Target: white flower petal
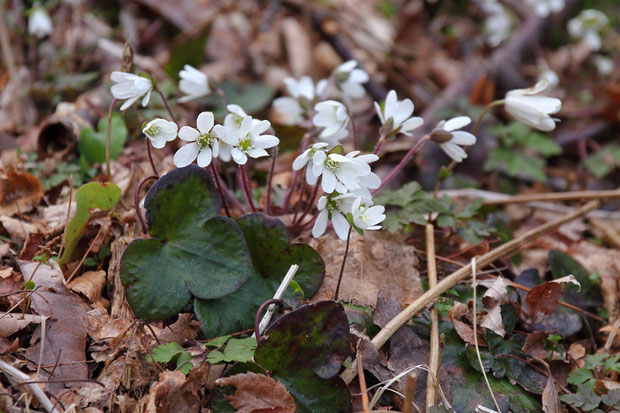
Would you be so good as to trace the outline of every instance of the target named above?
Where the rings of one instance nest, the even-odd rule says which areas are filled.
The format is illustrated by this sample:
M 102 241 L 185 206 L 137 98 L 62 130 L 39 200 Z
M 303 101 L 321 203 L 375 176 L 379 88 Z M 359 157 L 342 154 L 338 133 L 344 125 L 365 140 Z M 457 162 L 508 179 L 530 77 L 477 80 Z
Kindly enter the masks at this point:
M 179 138 L 183 140 L 189 142 L 195 142 L 199 135 L 199 131 L 191 127 L 187 126 L 183 126 L 180 130 L 178 134 Z
M 214 116 L 212 112 L 202 112 L 198 115 L 197 122 L 197 126 L 198 130 L 202 133 L 206 133 L 210 132 L 214 125 Z
M 173 158 L 174 165 L 180 168 L 184 167 L 190 164 L 197 158 L 199 151 L 198 146 L 194 143 L 189 143 L 180 148 L 175 154 Z

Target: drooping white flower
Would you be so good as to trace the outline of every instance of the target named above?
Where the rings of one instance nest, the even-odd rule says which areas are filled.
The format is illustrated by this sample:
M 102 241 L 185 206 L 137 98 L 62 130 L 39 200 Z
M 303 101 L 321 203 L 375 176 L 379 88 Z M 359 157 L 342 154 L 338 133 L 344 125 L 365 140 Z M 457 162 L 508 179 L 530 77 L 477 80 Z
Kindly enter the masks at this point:
M 218 157 L 220 140 L 226 134 L 222 125 L 214 125 L 214 115 L 210 112 L 203 112 L 198 115 L 197 122 L 197 129 L 187 126 L 182 127 L 179 132 L 179 138 L 189 143 L 181 147 L 175 154 L 173 160 L 176 167 L 184 167 L 190 164 L 197 159 L 198 166 L 205 167 L 211 163 L 212 159 Z
M 331 193 L 335 191 L 341 193 L 358 190 L 364 187 L 361 184 L 360 179 L 366 177 L 371 173 L 371 169 L 368 163 L 377 160 L 378 156 L 373 154 L 367 155 L 358 159 L 354 158 L 358 151 L 354 152 L 352 156 L 345 156 L 335 153 L 328 154 L 322 151 L 314 154 L 312 159 L 313 163 L 312 172 L 316 177 L 322 176 L 321 186 L 325 193 Z
M 437 142 L 442 150 L 451 158 L 456 162 L 460 162 L 468 156 L 461 146 L 469 146 L 476 143 L 476 137 L 470 133 L 458 130 L 471 123 L 471 119 L 466 116 L 459 116 L 446 121 L 441 121 L 437 126 L 435 130 L 431 136 L 433 140 Z
M 142 100 L 142 106 L 145 107 L 149 101 L 153 85 L 151 80 L 144 77 L 129 73 L 117 71 L 113 71 L 110 77 L 115 84 L 111 86 L 111 94 L 117 99 L 123 100 L 127 99 L 121 107 L 120 110 L 122 111 L 128 108 L 141 97 L 144 96 Z
M 353 222 L 356 227 L 362 230 L 377 230 L 381 229 L 380 223 L 385 220 L 386 216 L 384 213 L 385 211 L 385 206 L 372 206 L 372 201 L 365 200 L 361 197 L 357 197 L 353 203 L 352 210 Z
M 539 75 L 538 80 L 547 79 L 545 80 L 549 83 L 549 87 L 555 87 L 559 85 L 559 76 L 553 70 L 549 69 L 546 69 Z
M 175 139 L 177 135 L 178 127 L 176 123 L 165 119 L 157 118 L 146 124 L 142 131 L 150 141 L 153 147 L 159 149 L 164 147 L 166 143 Z
M 544 18 L 545 17 L 552 13 L 557 13 L 563 10 L 565 6 L 565 0 L 525 0 L 533 8 L 535 13 L 539 16 Z
M 418 117 L 411 117 L 414 110 L 414 103 L 409 99 L 405 99 L 399 102 L 395 91 L 391 89 L 386 98 L 383 110 L 377 102 L 374 102 L 375 108 L 380 119 L 383 125 L 383 129 L 382 133 L 386 136 L 393 134 L 402 133 L 411 136 L 410 132 L 423 124 L 422 118 Z
M 317 207 L 319 213 L 312 230 L 313 237 L 317 238 L 324 234 L 328 223 L 331 219 L 335 231 L 338 237 L 343 241 L 347 238 L 350 225 L 345 215 L 351 212 L 352 206 L 355 199 L 354 195 L 349 193 L 343 194 L 339 194 L 335 193 L 327 196 L 323 196 L 318 200 Z
M 509 37 L 511 33 L 513 24 L 513 19 L 511 15 L 505 7 L 493 0 L 482 3 L 482 7 L 487 15 L 484 24 L 484 31 L 487 43 L 491 47 L 497 47 Z
M 346 128 L 350 120 L 347 108 L 340 102 L 332 100 L 328 100 L 316 104 L 314 108 L 317 112 L 313 119 L 313 125 L 324 128 L 320 135 L 320 137 L 332 136 Z
M 279 144 L 279 139 L 272 135 L 260 135 L 270 128 L 270 122 L 265 120 L 260 121 L 246 115 L 242 120 L 238 130 L 226 129 L 226 133 L 221 139 L 231 147 L 230 154 L 235 162 L 240 165 L 244 165 L 247 161 L 248 157 L 257 158 L 269 155 L 265 149 L 273 147 Z
M 208 78 L 203 72 L 189 65 L 185 65 L 183 70 L 179 72 L 180 81 L 179 82 L 179 89 L 186 95 L 178 99 L 179 104 L 192 100 L 205 96 L 211 93 L 211 90 L 209 85 Z
M 591 50 L 596 51 L 601 48 L 601 34 L 608 24 L 609 20 L 605 14 L 598 10 L 592 9 L 588 9 L 582 11 L 578 16 L 570 20 L 568 24 L 568 30 L 571 36 L 583 39 L 590 48 Z
M 560 111 L 562 103 L 559 99 L 538 95 L 549 87 L 549 82 L 545 79 L 541 79 L 534 87 L 527 89 L 517 89 L 508 92 L 505 98 L 504 106 L 507 112 L 516 119 L 534 128 L 544 131 L 550 131 L 555 129 L 555 123 L 557 120 L 548 116 Z
M 33 35 L 39 38 L 42 38 L 52 33 L 53 29 L 52 21 L 46 10 L 37 3 L 36 3 L 30 16 L 28 20 L 28 30 L 29 34 Z
M 600 55 L 596 55 L 593 57 L 593 61 L 596 67 L 599 74 L 603 76 L 607 76 L 613 73 L 614 67 L 614 62 L 611 58 L 604 56 Z
M 369 76 L 364 70 L 357 68 L 358 62 L 354 60 L 349 60 L 336 68 L 333 73 L 336 85 L 346 99 L 357 99 L 363 97 L 365 94 L 365 90 L 363 84 L 369 81 Z
M 318 177 L 313 174 L 312 169 L 314 165 L 313 159 L 317 152 L 324 152 L 327 150 L 328 144 L 323 142 L 312 144 L 309 148 L 308 148 L 301 154 L 295 159 L 292 166 L 293 170 L 299 170 L 303 168 L 307 165 L 306 174 L 306 180 L 308 184 L 312 185 L 316 184 Z

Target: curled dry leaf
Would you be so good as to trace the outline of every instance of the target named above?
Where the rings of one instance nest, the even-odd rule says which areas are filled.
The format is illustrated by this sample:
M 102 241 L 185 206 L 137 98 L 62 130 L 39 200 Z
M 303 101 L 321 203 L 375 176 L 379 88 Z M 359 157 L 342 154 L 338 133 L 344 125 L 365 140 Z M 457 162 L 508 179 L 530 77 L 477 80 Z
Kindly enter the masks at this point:
M 474 334 L 472 325 L 470 320 L 471 316 L 469 308 L 464 304 L 456 302 L 454 306 L 450 311 L 449 315 L 451 320 L 458 335 L 468 344 L 474 344 Z M 486 346 L 486 342 L 482 336 L 482 329 L 478 329 L 478 345 L 482 346 Z
M 553 378 L 550 369 L 548 369 L 549 374 L 549 378 L 545 387 L 542 394 L 542 408 L 545 413 L 560 413 L 563 411 L 558 395 Z
M 40 324 L 44 318 L 43 316 L 27 314 L 20 314 L 13 313 L 9 314 L 5 313 L 0 313 L 0 318 L 2 321 L 0 324 L 0 338 L 4 338 L 9 336 L 17 332 L 26 327 L 32 323 Z
M 17 171 L 11 167 L 0 178 L 0 215 L 12 216 L 17 213 L 23 213 L 31 211 L 34 206 L 38 204 L 44 194 L 44 190 L 43 186 L 37 177 L 24 171 Z
M 494 280 L 488 280 L 485 284 L 489 287 L 481 299 L 483 304 L 489 309 L 486 315 L 482 317 L 480 325 L 493 331 L 497 334 L 503 337 L 505 336 L 505 330 L 503 326 L 501 311 L 501 305 L 509 302 L 507 286 L 511 285 L 504 278 L 500 277 Z M 492 281 L 489 285 L 488 281 Z
M 102 270 L 97 271 L 89 271 L 71 281 L 67 285 L 72 291 L 80 293 L 87 297 L 94 306 L 98 308 L 105 308 L 109 307 L 109 300 L 102 298 L 102 293 L 106 283 L 106 273 Z
M 186 377 L 180 370 L 173 371 L 164 371 L 161 375 L 158 381 L 151 386 L 147 400 L 147 404 L 144 413 L 195 412 L 200 410 L 200 399 L 197 394 L 193 394 L 186 384 Z
M 522 348 L 522 351 L 540 359 L 546 359 L 546 352 L 544 348 L 544 339 L 546 339 L 550 333 L 549 331 L 536 331 L 527 335 L 526 341 Z
M 231 385 L 237 387 L 235 394 L 229 398 L 232 406 L 237 409 L 238 413 L 257 413 L 261 412 L 294 413 L 298 410 L 293 398 L 283 384 L 265 375 L 250 372 L 236 375 L 216 380 L 216 384 L 222 386 Z
M 554 311 L 563 293 L 564 287 L 568 282 L 576 285 L 581 288 L 580 284 L 573 275 L 568 275 L 561 278 L 546 282 L 531 289 L 526 295 L 526 302 L 529 310 L 529 314 L 533 322 L 537 321 L 541 315 L 551 315 Z

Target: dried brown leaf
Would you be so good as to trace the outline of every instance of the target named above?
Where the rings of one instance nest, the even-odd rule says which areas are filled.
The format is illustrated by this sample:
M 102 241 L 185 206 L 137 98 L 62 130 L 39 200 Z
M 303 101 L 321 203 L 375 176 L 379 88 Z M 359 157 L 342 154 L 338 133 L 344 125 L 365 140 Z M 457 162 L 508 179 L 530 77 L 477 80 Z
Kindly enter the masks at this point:
M 475 344 L 473 328 L 469 320 L 470 316 L 470 311 L 466 305 L 458 302 L 456 302 L 454 306 L 450 311 L 449 315 L 452 322 L 457 333 L 467 344 Z M 478 343 L 481 347 L 486 345 L 485 339 L 481 336 L 482 332 L 481 329 L 478 329 Z
M 563 411 L 559 399 L 556 387 L 552 376 L 550 375 L 542 394 L 542 408 L 545 413 L 560 413 Z
M 533 288 L 526 294 L 526 301 L 529 311 L 530 316 L 534 321 L 538 320 L 541 315 L 551 315 L 557 306 L 563 293 L 565 284 L 570 283 L 575 284 L 580 287 L 580 285 L 573 275 L 567 275 L 567 276 L 544 283 Z
M 92 304 L 96 307 L 103 308 L 107 308 L 109 305 L 109 301 L 102 298 L 102 293 L 106 283 L 106 273 L 102 270 L 97 271 L 87 271 L 82 275 L 75 278 L 70 282 L 67 285 L 72 291 L 80 293 L 87 297 Z
M 43 317 L 38 315 L 11 313 L 12 314 L 0 313 L 1 322 L 0 323 L 0 338 L 4 338 L 9 336 L 17 332 L 26 327 L 32 323 L 36 323 L 41 324 Z
M 546 352 L 544 348 L 544 341 L 548 336 L 550 332 L 548 331 L 535 331 L 535 332 L 528 334 L 526 338 L 526 341 L 522 348 L 522 351 L 540 359 L 546 359 Z
M 238 409 L 238 413 L 254 413 L 263 412 L 294 413 L 298 410 L 293 398 L 283 384 L 265 375 L 250 372 L 236 375 L 216 380 L 216 384 L 222 386 L 231 385 L 237 387 L 235 394 L 229 398 L 232 406 Z
M 491 330 L 502 337 L 506 336 L 505 335 L 505 330 L 503 326 L 500 304 L 495 304 L 481 319 L 480 326 Z
M 41 362 L 42 365 L 57 365 L 54 371 L 54 379 L 60 382 L 49 384 L 48 389 L 55 393 L 65 388 L 64 380 L 83 380 L 88 378 L 85 349 L 86 345 L 86 306 L 81 299 L 64 285 L 62 272 L 56 263 L 52 261 L 45 263 L 18 261 L 25 281 L 31 278 L 37 287 L 37 293 L 31 296 L 32 309 L 39 314 L 51 318 L 46 323 L 46 329 L 43 335 L 41 329 L 42 325 L 38 327 L 31 341 L 32 345 L 28 349 L 29 357 L 36 363 Z M 41 340 L 44 336 L 42 357 L 39 361 L 41 349 Z M 47 377 L 47 371 L 41 371 L 42 376 Z M 67 382 L 66 387 L 70 387 L 73 383 Z
M 18 171 L 13 168 L 9 168 L 0 180 L 0 215 L 12 216 L 17 213 L 23 213 L 31 211 L 33 207 L 39 203 L 44 193 L 44 189 L 41 183 L 37 177 L 24 171 Z
M 184 374 L 178 370 L 173 371 L 164 371 L 161 375 L 158 381 L 151 386 L 147 400 L 147 404 L 144 413 L 166 413 L 170 412 L 179 413 L 187 413 L 199 411 L 200 407 L 200 399 L 198 395 L 191 392 L 185 384 L 187 379 Z

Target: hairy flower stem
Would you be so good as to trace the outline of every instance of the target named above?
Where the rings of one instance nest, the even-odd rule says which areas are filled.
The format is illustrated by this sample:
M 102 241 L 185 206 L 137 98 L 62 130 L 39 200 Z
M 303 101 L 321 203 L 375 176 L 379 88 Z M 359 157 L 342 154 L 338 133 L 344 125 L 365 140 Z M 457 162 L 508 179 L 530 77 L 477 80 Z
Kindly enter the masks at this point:
M 167 101 L 167 100 L 163 94 L 159 89 L 160 88 L 157 88 L 155 89 L 162 99 L 163 103 L 173 122 L 179 126 L 179 125 L 175 117 L 174 116 L 172 111 Z
M 252 212 L 258 212 L 254 204 L 252 197 L 251 189 L 247 172 L 246 165 L 239 165 L 240 172 L 242 183 L 243 190 L 248 204 Z
M 300 203 L 301 198 L 305 192 L 307 182 L 304 178 L 304 180 L 302 180 L 302 183 L 300 191 L 300 198 L 297 203 L 296 201 L 295 207 L 293 221 L 293 223 L 297 222 L 297 220 L 301 205 L 301 201 Z M 307 168 L 307 167 L 308 166 L 304 167 Z
M 148 138 L 145 140 L 146 144 L 148 157 L 154 174 L 155 175 L 158 177 L 159 177 L 159 175 L 154 162 L 152 155 L 151 146 L 149 143 L 149 139 Z
M 351 122 L 352 131 L 353 135 L 353 142 L 354 150 L 358 150 L 359 148 L 359 140 L 358 133 L 352 113 L 348 106 L 346 106 L 347 111 Z
M 373 151 L 373 154 L 377 154 L 379 151 L 383 143 L 386 138 L 386 136 L 382 133 L 379 138 L 375 147 Z
M 379 187 L 370 192 L 374 194 L 387 184 L 404 166 L 408 161 L 422 146 L 426 142 L 430 139 L 430 135 L 426 135 L 418 140 L 414 146 L 411 149 L 403 158 L 399 163 L 381 183 Z
M 215 86 L 214 89 L 215 92 L 219 95 L 223 102 L 225 106 L 228 106 L 229 105 L 229 101 L 227 96 L 223 89 L 219 86 Z
M 475 137 L 484 116 L 488 113 L 494 108 L 504 104 L 504 100 L 498 100 L 492 102 L 485 107 L 477 119 L 472 130 L 472 133 Z M 437 198 L 438 191 L 445 178 L 447 178 L 454 169 L 459 162 L 453 161 L 449 164 L 449 166 L 444 170 L 447 171 L 439 176 L 433 192 L 433 198 Z M 463 149 L 466 150 L 466 148 Z
M 340 271 L 337 285 L 334 297 L 334 300 L 338 300 L 339 292 L 343 275 L 344 270 L 349 249 L 351 233 L 352 231 L 352 227 L 350 227 L 349 230 L 347 237 L 345 251 Z
M 135 189 L 134 194 L 134 205 L 138 219 L 140 222 L 143 231 L 146 235 L 148 232 L 148 227 L 146 222 L 142 214 L 139 204 L 139 197 L 140 191 L 143 185 L 149 180 L 153 179 L 157 179 L 160 177 L 154 174 L 143 178 L 138 184 Z
M 271 199 L 273 179 L 278 151 L 276 145 L 273 149 L 272 160 L 268 178 L 267 186 L 266 191 L 267 189 L 266 200 L 265 211 L 267 215 L 271 215 Z
M 226 202 L 226 197 L 222 189 L 222 186 L 220 181 L 218 172 L 215 165 L 215 160 L 213 159 L 210 165 L 211 172 L 213 176 L 216 183 L 217 188 L 219 192 L 226 215 L 230 218 L 231 216 L 227 201 Z
M 110 155 L 111 139 L 111 129 L 112 113 L 115 105 L 118 99 L 114 98 L 111 103 L 109 109 L 108 114 L 108 118 L 106 134 L 106 144 L 105 148 L 106 152 L 105 151 L 106 159 L 106 169 L 107 181 L 111 181 Z
M 298 175 L 299 177 L 299 171 L 293 171 L 291 181 L 291 185 L 290 187 L 283 197 L 281 205 L 282 212 L 284 213 L 288 212 L 289 207 L 291 198 L 297 185 Z M 310 131 L 303 136 L 301 141 L 300 150 L 298 155 L 304 152 L 307 148 L 309 144 L 311 136 Z
M 321 186 L 321 180 L 318 180 L 315 185 L 311 196 L 306 207 L 306 208 L 301 216 L 297 222 L 301 223 L 314 206 L 318 195 L 320 184 Z M 294 223 L 296 222 L 295 220 Z

